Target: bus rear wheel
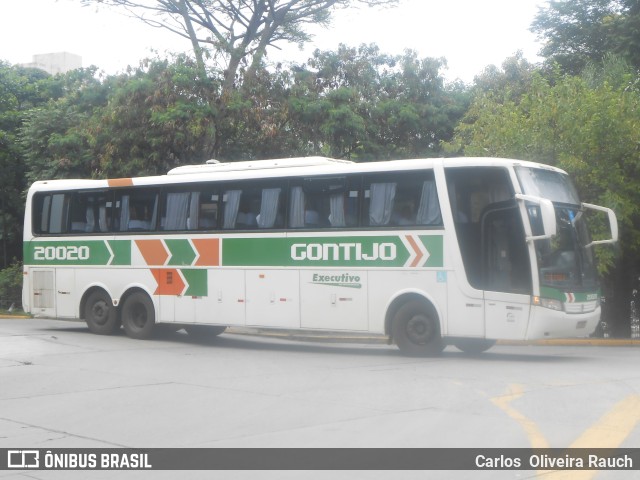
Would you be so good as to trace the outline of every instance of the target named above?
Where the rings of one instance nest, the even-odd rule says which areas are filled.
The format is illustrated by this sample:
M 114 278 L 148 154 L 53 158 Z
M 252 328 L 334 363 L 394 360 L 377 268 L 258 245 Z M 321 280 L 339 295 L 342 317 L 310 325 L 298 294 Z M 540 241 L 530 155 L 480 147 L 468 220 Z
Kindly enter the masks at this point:
M 113 334 L 119 328 L 119 323 L 116 310 L 109 295 L 103 290 L 96 290 L 90 294 L 86 301 L 84 311 L 84 318 L 90 331 L 96 334 L 105 335 Z
M 400 307 L 393 318 L 392 331 L 393 337 L 401 352 L 407 355 L 414 356 L 435 356 L 440 354 L 444 347 L 440 333 L 439 324 L 437 319 L 426 307 L 424 303 L 416 300 L 411 300 Z
M 145 339 L 150 337 L 153 331 L 155 324 L 155 312 L 153 303 L 149 296 L 145 293 L 138 291 L 126 297 L 122 306 L 121 317 L 123 326 L 128 336 L 137 339 Z

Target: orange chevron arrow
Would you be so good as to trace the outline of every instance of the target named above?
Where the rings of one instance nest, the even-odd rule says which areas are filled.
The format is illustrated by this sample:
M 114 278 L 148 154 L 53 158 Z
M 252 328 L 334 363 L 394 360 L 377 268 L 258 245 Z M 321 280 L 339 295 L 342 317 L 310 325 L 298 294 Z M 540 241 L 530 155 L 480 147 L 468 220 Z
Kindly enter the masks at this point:
M 147 265 L 164 265 L 168 259 L 169 255 L 162 241 L 163 240 L 136 240 L 135 242 L 143 257 Z
M 192 239 L 192 242 L 199 256 L 194 265 L 197 266 L 220 266 L 219 249 L 220 241 L 217 237 L 212 239 Z
M 181 295 L 186 286 L 178 270 L 176 269 L 150 269 L 158 285 L 157 289 L 155 290 L 154 295 Z
M 413 237 L 409 235 L 408 235 L 404 238 L 406 238 L 408 242 L 416 253 L 416 257 L 412 262 L 410 266 L 411 267 L 415 267 L 419 265 L 424 255 Z

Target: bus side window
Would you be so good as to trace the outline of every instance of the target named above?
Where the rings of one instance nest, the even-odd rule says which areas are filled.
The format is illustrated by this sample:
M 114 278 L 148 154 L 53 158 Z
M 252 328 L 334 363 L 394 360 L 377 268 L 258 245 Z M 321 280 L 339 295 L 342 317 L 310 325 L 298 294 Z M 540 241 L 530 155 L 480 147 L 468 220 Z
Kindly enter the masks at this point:
M 167 231 L 175 231 L 186 230 L 191 199 L 191 192 L 170 192 L 165 195 L 163 206 L 162 204 L 163 210 L 161 214 L 160 229 Z
M 200 191 L 197 196 L 197 201 L 195 204 L 192 196 L 191 213 L 189 219 L 189 229 L 208 230 L 217 228 L 218 224 L 219 194 L 209 191 Z
M 107 199 L 109 194 L 104 191 L 92 191 L 90 192 L 78 192 L 71 194 L 70 203 L 70 228 L 69 233 L 84 233 L 107 232 L 109 228 L 108 223 L 109 219 L 107 209 L 107 204 L 112 205 Z
M 36 234 L 56 234 L 67 233 L 68 227 L 69 195 L 60 193 L 50 194 L 38 195 L 34 200 L 34 208 L 32 216 L 32 225 Z
M 366 180 L 364 193 L 365 203 L 363 225 L 373 227 L 404 227 L 427 226 L 442 226 L 442 221 L 435 183 L 432 172 L 418 172 L 411 174 L 386 176 L 376 175 Z
M 163 195 L 160 210 L 160 220 L 159 229 L 164 231 L 207 230 L 215 229 L 217 227 L 218 215 L 218 202 L 219 196 L 212 187 L 209 187 L 205 186 L 196 187 L 189 191 L 180 191 L 168 192 Z
M 290 188 L 289 228 L 308 228 L 312 229 L 325 228 L 338 228 L 353 227 L 357 225 L 359 208 L 359 191 L 360 181 L 359 177 L 348 178 L 344 177 L 334 177 L 330 178 L 307 178 L 302 180 L 302 185 L 295 185 Z
M 157 216 L 158 194 L 155 189 L 140 188 L 123 192 L 116 203 L 118 211 L 116 215 L 119 226 L 118 230 L 122 232 L 133 231 L 151 231 L 155 230 Z
M 234 229 L 244 230 L 263 229 L 282 228 L 284 221 L 284 208 L 283 193 L 284 189 L 275 185 L 263 188 L 249 184 L 240 189 L 232 189 L 224 191 L 223 200 L 223 229 Z
M 35 233 L 39 234 L 48 233 L 49 227 L 49 221 L 51 205 L 51 195 L 36 194 L 33 198 L 32 217 L 32 228 Z
M 432 179 L 423 181 L 420 197 L 420 200 L 417 211 L 416 220 L 416 225 L 430 225 L 441 226 L 443 225 L 440 207 L 435 181 Z
M 235 189 L 233 190 L 227 190 L 224 192 L 222 200 L 223 204 L 223 229 L 232 229 L 236 228 L 236 223 L 239 211 L 241 197 L 242 195 L 242 190 Z
M 263 188 L 261 194 L 260 210 L 257 219 L 257 224 L 259 229 L 281 228 L 283 223 L 283 216 L 282 207 L 283 203 L 281 199 L 282 193 L 282 188 Z

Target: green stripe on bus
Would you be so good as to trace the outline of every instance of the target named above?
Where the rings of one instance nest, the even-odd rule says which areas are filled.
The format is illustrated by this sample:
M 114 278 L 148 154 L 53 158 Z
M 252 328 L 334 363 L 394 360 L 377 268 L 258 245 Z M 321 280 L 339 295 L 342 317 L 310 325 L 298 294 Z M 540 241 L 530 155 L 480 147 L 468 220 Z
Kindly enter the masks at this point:
M 81 240 L 83 241 L 37 241 L 25 242 L 24 249 L 24 263 L 28 265 L 105 265 L 109 264 L 118 265 L 129 265 L 131 261 L 131 241 Z
M 412 237 L 408 240 L 403 241 L 403 236 L 364 236 L 318 237 L 256 238 L 227 238 L 223 239 L 222 258 L 222 266 L 299 266 L 374 267 L 443 267 L 443 239 L 442 235 Z
M 181 272 L 185 279 L 187 284 L 187 288 L 183 295 L 187 296 L 207 296 L 208 292 L 207 270 L 203 269 L 180 269 Z
M 167 265 L 178 266 L 186 266 L 192 264 L 196 257 L 196 253 L 192 247 L 188 239 L 165 239 L 164 242 L 169 251 L 171 256 L 167 264 Z
M 114 255 L 110 265 L 131 265 L 131 240 L 109 240 L 108 243 Z
M 599 289 L 595 291 L 583 292 L 566 292 L 557 288 L 545 286 L 541 286 L 541 297 L 558 300 L 562 302 L 579 303 L 599 300 L 601 294 Z

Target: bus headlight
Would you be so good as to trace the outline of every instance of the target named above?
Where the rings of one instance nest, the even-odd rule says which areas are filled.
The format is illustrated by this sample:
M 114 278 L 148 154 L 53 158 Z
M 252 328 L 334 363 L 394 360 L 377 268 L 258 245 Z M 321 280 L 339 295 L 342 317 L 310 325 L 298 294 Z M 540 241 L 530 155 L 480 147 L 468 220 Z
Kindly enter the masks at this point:
M 533 304 L 539 306 L 550 309 L 558 311 L 564 311 L 563 304 L 560 300 L 534 296 L 533 299 Z

